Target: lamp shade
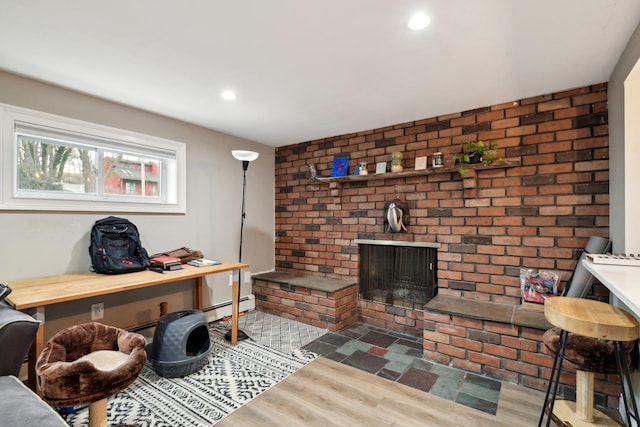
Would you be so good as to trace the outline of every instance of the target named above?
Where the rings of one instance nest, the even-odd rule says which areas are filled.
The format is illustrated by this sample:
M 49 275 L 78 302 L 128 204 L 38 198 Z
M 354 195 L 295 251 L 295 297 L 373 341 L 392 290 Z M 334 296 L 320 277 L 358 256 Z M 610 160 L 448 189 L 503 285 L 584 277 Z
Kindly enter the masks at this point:
M 237 160 L 244 161 L 249 161 L 249 162 L 257 159 L 259 155 L 259 153 L 251 151 L 241 150 L 232 150 L 232 154 Z

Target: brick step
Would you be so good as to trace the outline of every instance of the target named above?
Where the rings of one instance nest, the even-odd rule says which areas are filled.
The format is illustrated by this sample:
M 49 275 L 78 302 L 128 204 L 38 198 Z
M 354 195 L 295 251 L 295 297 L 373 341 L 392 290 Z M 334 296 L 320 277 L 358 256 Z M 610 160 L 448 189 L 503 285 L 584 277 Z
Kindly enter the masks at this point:
M 303 275 L 286 272 L 267 272 L 269 273 L 264 273 L 253 275 L 253 279 L 260 280 L 287 285 L 291 287 L 298 287 L 321 291 L 329 293 L 333 293 L 355 285 L 355 282 L 351 282 L 343 280 L 317 276 Z
M 253 275 L 253 293 L 256 299 L 256 309 L 299 321 L 333 331 L 337 331 L 357 321 L 357 283 L 319 276 L 303 275 L 284 272 L 271 272 Z
M 481 301 L 456 297 L 438 295 L 434 298 L 425 304 L 424 308 L 430 312 L 443 313 L 474 319 L 491 321 L 542 330 L 545 331 L 553 326 L 545 319 L 543 311 L 525 309 L 520 306 L 509 304 L 504 304 L 486 301 Z

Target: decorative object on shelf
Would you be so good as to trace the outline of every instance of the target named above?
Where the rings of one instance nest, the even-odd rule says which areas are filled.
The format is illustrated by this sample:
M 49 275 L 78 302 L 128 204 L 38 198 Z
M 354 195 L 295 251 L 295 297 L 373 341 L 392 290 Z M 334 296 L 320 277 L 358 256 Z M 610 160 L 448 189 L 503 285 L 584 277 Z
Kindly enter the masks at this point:
M 353 168 L 353 176 L 359 176 L 360 174 L 360 168 L 359 164 L 356 164 Z
M 336 157 L 333 159 L 332 172 L 332 177 L 343 177 L 347 175 L 348 167 L 348 157 Z
M 425 170 L 427 166 L 427 157 L 425 156 L 421 156 L 423 157 L 416 157 L 415 162 L 415 170 Z
M 246 179 L 246 172 L 250 162 L 256 160 L 260 153 L 250 151 L 240 150 L 233 150 L 232 153 L 233 157 L 241 161 L 243 172 L 243 186 L 242 199 L 241 222 L 240 232 L 239 253 L 239 262 L 242 262 L 243 229 L 246 213 L 245 214 Z M 244 332 L 238 329 L 237 334 L 237 341 L 247 339 L 250 337 Z M 232 332 L 230 329 L 225 335 L 225 340 L 232 342 Z M 240 287 L 242 283 L 241 278 L 241 270 L 238 268 L 238 287 Z M 240 291 L 238 291 L 238 308 L 240 304 Z
M 376 174 L 379 174 L 386 173 L 386 168 L 387 162 L 378 162 L 376 165 Z
M 466 173 L 465 164 L 472 164 L 483 163 L 487 165 L 496 162 L 502 161 L 502 157 L 498 155 L 498 147 L 495 140 L 492 140 L 486 143 L 482 141 L 472 142 L 465 142 L 461 144 L 462 153 L 453 155 L 452 158 L 455 165 L 459 165 L 457 171 L 463 178 Z
M 520 280 L 523 302 L 530 302 L 544 304 L 547 299 L 556 296 L 558 292 L 557 286 L 559 282 L 559 277 L 556 272 L 549 270 L 540 270 L 536 269 L 520 268 Z
M 410 215 L 407 203 L 399 199 L 393 199 L 393 200 L 386 202 L 384 208 L 384 233 L 390 233 L 407 232 L 406 224 L 408 224 Z
M 310 174 L 310 179 L 312 180 L 316 180 L 318 177 L 318 172 L 314 164 L 311 164 L 308 166 Z
M 432 167 L 435 168 L 443 167 L 444 166 L 443 155 L 441 152 L 435 152 L 434 154 L 433 152 L 432 163 Z
M 365 162 L 360 162 L 359 167 L 359 175 L 368 175 L 367 163 Z
M 391 172 L 400 172 L 403 170 L 402 161 L 403 156 L 402 152 L 397 151 L 391 153 Z

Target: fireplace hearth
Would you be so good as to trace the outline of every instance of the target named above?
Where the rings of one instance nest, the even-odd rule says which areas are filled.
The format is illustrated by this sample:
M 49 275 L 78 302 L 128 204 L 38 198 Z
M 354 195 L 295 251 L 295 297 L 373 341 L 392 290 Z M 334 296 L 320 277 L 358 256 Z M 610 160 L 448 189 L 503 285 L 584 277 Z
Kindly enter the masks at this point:
M 425 303 L 437 295 L 437 248 L 441 245 L 437 243 L 407 242 L 380 240 L 366 240 L 360 239 L 355 241 L 359 246 L 360 259 L 359 272 L 359 295 L 360 299 L 378 302 L 405 308 L 422 310 Z

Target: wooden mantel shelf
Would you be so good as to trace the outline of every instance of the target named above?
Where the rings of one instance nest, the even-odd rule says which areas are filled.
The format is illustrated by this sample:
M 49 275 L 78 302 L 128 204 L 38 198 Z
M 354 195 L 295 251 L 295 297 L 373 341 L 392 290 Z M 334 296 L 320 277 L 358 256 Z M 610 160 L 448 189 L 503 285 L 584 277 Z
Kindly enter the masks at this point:
M 354 175 L 339 177 L 312 177 L 310 181 L 321 183 L 330 183 L 332 191 L 332 196 L 339 197 L 342 183 L 388 179 L 450 173 L 454 172 L 458 174 L 458 166 L 447 166 L 439 168 L 428 168 L 424 170 L 407 170 L 400 172 L 396 172 L 362 175 Z M 482 163 L 476 164 L 466 164 L 465 168 L 467 172 L 463 178 L 463 186 L 466 199 L 475 197 L 476 180 L 478 171 L 510 168 L 520 166 L 521 162 L 519 158 L 510 158 L 497 163 L 487 164 Z
M 327 182 L 351 182 L 375 180 L 396 178 L 418 176 L 457 172 L 459 166 L 447 166 L 439 168 L 428 168 L 424 170 L 405 170 L 401 172 L 393 172 L 376 174 L 360 175 L 352 175 L 341 177 L 319 177 L 313 178 L 311 180 L 323 183 Z M 506 159 L 501 162 L 487 165 L 482 163 L 465 165 L 465 169 L 469 170 L 484 170 L 508 168 L 520 166 L 520 158 L 515 159 Z

